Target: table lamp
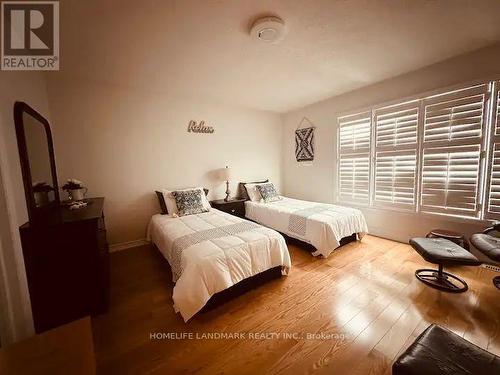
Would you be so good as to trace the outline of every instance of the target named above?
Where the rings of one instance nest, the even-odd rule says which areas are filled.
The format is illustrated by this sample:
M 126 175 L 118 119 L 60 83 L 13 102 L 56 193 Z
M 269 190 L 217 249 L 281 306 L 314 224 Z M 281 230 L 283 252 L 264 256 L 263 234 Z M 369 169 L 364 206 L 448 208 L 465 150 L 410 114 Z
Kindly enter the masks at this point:
M 226 196 L 224 199 L 224 201 L 228 202 L 230 199 L 229 178 L 230 180 L 231 176 L 231 169 L 227 166 L 223 169 L 222 170 L 222 176 L 224 181 L 225 179 L 226 183 Z

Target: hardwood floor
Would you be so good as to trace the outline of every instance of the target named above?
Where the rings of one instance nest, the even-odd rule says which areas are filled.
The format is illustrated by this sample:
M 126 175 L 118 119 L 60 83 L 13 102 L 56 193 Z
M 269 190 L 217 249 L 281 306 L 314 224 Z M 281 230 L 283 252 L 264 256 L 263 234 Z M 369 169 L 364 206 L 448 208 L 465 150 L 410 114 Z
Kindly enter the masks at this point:
M 112 291 L 110 312 L 92 320 L 99 374 L 175 374 L 180 373 L 223 374 L 390 374 L 392 362 L 430 323 L 436 323 L 446 327 L 479 346 L 500 356 L 500 293 L 491 283 L 494 272 L 478 267 L 458 267 L 448 270 L 466 279 L 470 288 L 468 292 L 456 295 L 440 292 L 423 285 L 414 276 L 415 269 L 428 265 L 407 245 L 367 235 L 362 241 L 343 246 L 326 259 L 313 258 L 308 252 L 293 245 L 289 246 L 293 264 L 290 275 L 270 282 L 211 311 L 200 314 L 186 324 L 172 309 L 172 286 L 169 268 L 158 251 L 148 245 L 112 254 Z M 214 333 L 243 333 L 246 339 L 233 338 L 219 339 L 179 339 L 182 333 L 201 334 Z M 180 336 L 173 339 L 150 340 L 150 333 L 175 333 Z M 280 334 L 279 338 L 254 337 L 258 334 Z

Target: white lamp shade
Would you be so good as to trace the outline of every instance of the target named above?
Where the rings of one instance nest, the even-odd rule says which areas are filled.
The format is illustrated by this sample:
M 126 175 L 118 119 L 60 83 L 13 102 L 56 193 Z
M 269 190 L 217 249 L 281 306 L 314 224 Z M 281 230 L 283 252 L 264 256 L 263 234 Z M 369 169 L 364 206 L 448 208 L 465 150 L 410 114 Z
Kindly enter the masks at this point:
M 225 168 L 223 168 L 222 171 L 221 175 L 222 179 L 226 181 L 230 179 L 231 177 L 231 168 L 227 167 Z

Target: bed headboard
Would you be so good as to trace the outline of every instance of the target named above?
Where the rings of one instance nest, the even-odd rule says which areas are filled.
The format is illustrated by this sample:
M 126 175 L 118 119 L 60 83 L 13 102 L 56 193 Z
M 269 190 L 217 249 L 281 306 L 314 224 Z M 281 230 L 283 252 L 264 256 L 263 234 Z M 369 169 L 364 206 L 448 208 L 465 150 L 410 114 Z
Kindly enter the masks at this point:
M 235 196 L 239 199 L 242 199 L 249 200 L 249 197 L 244 186 L 245 184 L 252 183 L 265 183 L 269 182 L 269 179 L 265 179 L 267 180 L 258 181 L 244 182 L 239 182 L 238 187 L 237 195 Z

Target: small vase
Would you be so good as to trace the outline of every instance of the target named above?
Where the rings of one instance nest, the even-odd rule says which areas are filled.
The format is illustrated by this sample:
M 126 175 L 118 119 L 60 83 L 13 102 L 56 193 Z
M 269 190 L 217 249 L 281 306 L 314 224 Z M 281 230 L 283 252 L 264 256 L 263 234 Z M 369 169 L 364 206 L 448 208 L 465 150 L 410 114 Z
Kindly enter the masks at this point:
M 73 189 L 67 190 L 68 195 L 68 199 L 72 201 L 79 201 L 84 199 L 87 192 L 87 188 L 83 188 L 79 189 Z

